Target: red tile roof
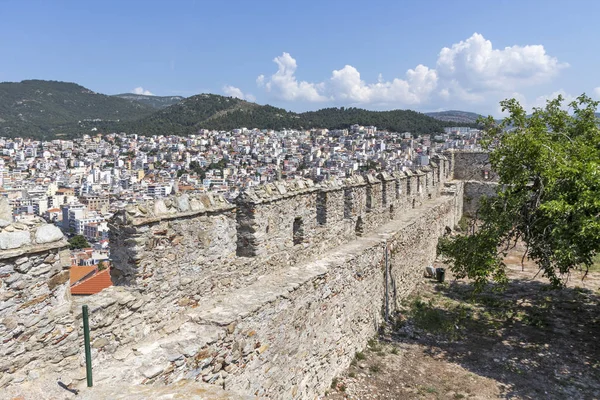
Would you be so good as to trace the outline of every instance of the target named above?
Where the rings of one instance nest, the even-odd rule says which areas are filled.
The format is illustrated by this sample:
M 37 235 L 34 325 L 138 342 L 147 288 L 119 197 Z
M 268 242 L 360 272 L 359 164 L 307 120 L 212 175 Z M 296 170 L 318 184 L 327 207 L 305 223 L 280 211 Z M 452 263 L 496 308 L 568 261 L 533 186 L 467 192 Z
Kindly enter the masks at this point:
M 78 284 L 71 287 L 71 294 L 76 295 L 88 295 L 95 294 L 112 285 L 109 269 L 106 269 Z
M 73 285 L 86 276 L 97 269 L 97 265 L 93 265 L 95 266 L 73 266 L 69 269 L 70 275 L 70 285 Z

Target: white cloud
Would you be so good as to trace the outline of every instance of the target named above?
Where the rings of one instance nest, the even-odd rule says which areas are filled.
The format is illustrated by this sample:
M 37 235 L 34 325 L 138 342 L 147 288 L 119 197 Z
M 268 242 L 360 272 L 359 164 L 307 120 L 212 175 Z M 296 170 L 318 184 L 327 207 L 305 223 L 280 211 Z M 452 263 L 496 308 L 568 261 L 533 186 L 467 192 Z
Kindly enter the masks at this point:
M 223 87 L 223 92 L 228 96 L 235 97 L 240 99 L 244 99 L 244 95 L 242 91 L 239 88 L 232 86 L 227 85 Z
M 476 104 L 484 102 L 486 98 L 486 93 L 482 92 L 478 92 L 470 91 L 464 88 L 459 81 L 455 79 L 443 81 L 443 86 L 438 93 L 439 97 L 444 100 L 453 102 L 458 101 L 468 104 Z
M 437 75 L 435 71 L 421 65 L 407 71 L 405 79 L 395 79 L 385 82 L 380 74 L 377 83 L 368 84 L 361 79 L 359 71 L 351 65 L 346 65 L 342 69 L 333 71 L 331 77 L 328 82 L 312 83 L 298 80 L 295 75 L 297 68 L 296 60 L 288 53 L 284 52 L 281 56 L 277 57 L 273 60 L 278 66 L 277 72 L 267 79 L 264 75 L 259 75 L 256 80 L 258 86 L 263 87 L 276 98 L 287 101 L 300 100 L 312 102 L 335 101 L 364 104 L 387 104 L 391 103 L 414 104 L 420 104 L 435 89 L 437 81 Z
M 146 90 L 142 87 L 137 87 L 132 90 L 132 93 L 142 95 L 154 96 L 154 94 L 148 90 Z
M 243 100 L 247 100 L 252 102 L 256 101 L 256 99 L 254 95 L 248 93 L 244 94 L 241 89 L 238 88 L 230 85 L 225 85 L 222 90 L 224 91 L 222 92 L 228 96 L 238 98 Z
M 295 76 L 295 72 L 297 68 L 296 60 L 288 53 L 284 52 L 281 56 L 272 59 L 278 66 L 277 72 L 267 79 L 261 74 L 257 79 L 259 86 L 264 83 L 265 90 L 279 99 L 288 101 L 301 100 L 312 102 L 325 101 L 329 99 L 321 93 L 324 87 L 324 83 L 311 83 L 304 81 L 298 81 Z
M 548 55 L 542 45 L 510 46 L 503 49 L 494 49 L 491 42 L 478 33 L 474 33 L 471 37 L 464 41 L 454 44 L 450 48 L 444 47 L 439 54 L 436 68 L 441 79 L 445 81 L 455 81 L 469 93 L 493 90 L 512 90 L 524 86 L 531 86 L 547 82 L 557 75 L 561 69 L 568 67 L 568 64 L 559 62 L 557 58 Z
M 600 98 L 600 87 L 595 87 L 593 91 L 596 98 Z
M 370 83 L 363 80 L 359 71 L 351 65 L 332 71 L 330 79 L 320 82 L 299 81 L 296 75 L 298 69 L 296 60 L 287 52 L 273 60 L 277 65 L 277 71 L 271 76 L 259 75 L 256 80 L 257 86 L 263 88 L 276 99 L 287 101 L 328 102 L 347 104 L 399 106 L 416 105 L 431 108 L 449 105 L 454 108 L 474 104 L 492 106 L 524 87 L 532 87 L 551 81 L 567 64 L 548 54 L 542 45 L 509 46 L 502 49 L 494 49 L 491 42 L 475 32 L 471 37 L 449 47 L 445 47 L 439 52 L 435 69 L 419 64 L 413 69 L 408 69 L 402 76 L 385 81 L 380 74 L 376 82 Z M 600 86 L 595 93 L 600 97 Z
M 380 73 L 377 83 L 368 84 L 361 80 L 359 70 L 347 64 L 343 69 L 333 71 L 328 87 L 331 92 L 330 97 L 336 100 L 348 100 L 353 103 L 368 104 L 388 104 L 392 103 L 411 104 L 418 104 L 424 102 L 437 85 L 437 75 L 435 70 L 431 70 L 425 66 L 419 65 L 414 69 L 409 69 L 406 74 L 406 79 L 395 78 L 391 81 L 385 81 Z

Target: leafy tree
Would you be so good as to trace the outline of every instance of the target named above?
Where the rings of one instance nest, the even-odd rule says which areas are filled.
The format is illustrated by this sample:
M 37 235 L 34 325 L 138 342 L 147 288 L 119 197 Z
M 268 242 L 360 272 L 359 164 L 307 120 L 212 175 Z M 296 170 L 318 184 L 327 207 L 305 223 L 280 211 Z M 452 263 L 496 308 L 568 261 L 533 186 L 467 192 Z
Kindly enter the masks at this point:
M 68 240 L 70 247 L 71 250 L 78 249 L 86 248 L 90 247 L 90 246 L 86 239 L 81 235 L 75 235 L 70 239 Z
M 381 164 L 378 162 L 371 160 L 367 160 L 367 161 L 366 165 L 360 166 L 359 169 L 360 172 L 367 172 L 373 170 L 379 171 L 381 168 Z
M 98 271 L 101 271 L 106 269 L 107 268 L 106 264 L 102 261 L 99 261 L 98 266 Z
M 227 161 L 224 157 L 217 162 L 216 163 L 212 162 L 207 168 L 207 170 L 216 169 L 223 171 L 226 167 L 227 165 Z
M 204 180 L 206 176 L 206 170 L 200 166 L 199 162 L 195 161 L 191 161 L 189 165 L 189 170 L 193 172 L 194 173 L 196 173 L 199 178 L 199 179 Z
M 600 132 L 595 112 L 599 104 L 583 94 L 570 104 L 570 111 L 562 109 L 562 96 L 548 102 L 545 108 L 535 109 L 531 116 L 527 116 L 525 111 L 515 99 L 501 101 L 502 109 L 510 114 L 499 125 L 489 116 L 485 121 L 487 136 L 485 143 L 492 168 L 499 176 L 499 184 L 496 197 L 484 199 L 478 211 L 477 219 L 468 234 L 441 239 L 437 250 L 452 264 L 451 268 L 459 278 L 468 277 L 474 280 L 477 290 L 481 290 L 490 279 L 500 283 L 506 282 L 506 266 L 501 260 L 517 242 L 522 241 L 526 246 L 526 256 L 536 262 L 542 273 L 556 287 L 563 286 L 571 270 L 582 269 L 587 272 L 600 248 Z

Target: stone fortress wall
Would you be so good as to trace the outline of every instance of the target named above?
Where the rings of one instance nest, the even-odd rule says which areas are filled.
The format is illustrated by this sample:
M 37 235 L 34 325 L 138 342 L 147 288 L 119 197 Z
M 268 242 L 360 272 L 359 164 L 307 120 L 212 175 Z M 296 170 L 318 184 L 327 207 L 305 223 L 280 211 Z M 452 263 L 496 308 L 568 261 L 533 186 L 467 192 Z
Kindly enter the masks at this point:
M 482 151 L 461 151 L 448 154 L 454 166 L 453 173 L 454 179 L 460 180 L 464 181 L 464 206 L 463 211 L 466 216 L 471 217 L 475 217 L 480 203 L 481 198 L 486 197 L 494 196 L 498 185 L 498 176 L 491 168 L 489 160 L 489 153 Z
M 86 298 L 69 298 L 67 266 L 59 257 L 66 244 L 62 236 L 50 244 L 37 244 L 33 230 L 31 243 L 18 250 L 0 250 L 0 297 L 0 387 L 17 388 L 21 384 L 53 373 L 71 376 L 74 381 L 84 379 L 81 321 L 81 303 L 90 306 L 95 378 L 98 385 L 118 380 L 134 383 L 170 383 L 184 379 L 216 384 L 234 392 L 270 398 L 311 398 L 323 392 L 376 331 L 383 315 L 386 249 L 388 262 L 388 299 L 392 310 L 413 288 L 424 267 L 434 261 L 437 239 L 458 222 L 463 212 L 463 182 L 451 178 L 470 159 L 452 153 L 435 158 L 430 166 L 415 171 L 384 173 L 318 183 L 303 179 L 271 183 L 246 190 L 233 204 L 216 195 L 178 196 L 130 206 L 115 216 L 110 224 L 113 287 Z M 31 269 L 18 268 L 31 260 Z
M 248 189 L 239 196 L 234 205 L 216 195 L 182 196 L 129 206 L 115 217 L 110 225 L 111 257 L 115 266 L 112 272 L 115 285 L 135 287 L 144 292 L 209 294 L 223 289 L 247 286 L 257 276 L 283 269 L 314 257 L 340 244 L 354 239 L 395 218 L 408 208 L 421 206 L 424 198 L 437 197 L 450 173 L 449 160 L 441 156 L 439 163 L 422 171 L 360 176 L 314 184 L 311 180 L 299 179 L 287 182 L 276 182 Z
M 65 357 L 73 356 L 79 352 L 79 345 L 76 341 L 78 333 L 74 326 L 74 319 L 69 315 L 70 303 L 69 279 L 70 253 L 66 249 L 68 245 L 61 231 L 53 225 L 43 224 L 39 221 L 24 223 L 11 223 L 7 220 L 3 219 L 0 235 L 0 383 L 10 373 L 21 369 L 37 358 L 43 363 L 59 362 Z M 44 349 L 50 344 L 59 341 L 63 343 L 60 350 L 55 353 L 45 353 Z

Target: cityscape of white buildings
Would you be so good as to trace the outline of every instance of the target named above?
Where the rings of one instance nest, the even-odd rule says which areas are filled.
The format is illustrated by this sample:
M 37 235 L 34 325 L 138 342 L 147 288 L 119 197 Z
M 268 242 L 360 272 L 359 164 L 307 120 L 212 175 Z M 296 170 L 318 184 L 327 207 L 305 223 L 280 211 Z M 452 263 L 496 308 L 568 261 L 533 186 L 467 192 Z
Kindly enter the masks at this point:
M 408 132 L 384 132 L 372 126 L 351 125 L 348 129 L 338 130 L 319 129 L 278 131 L 240 128 L 229 132 L 202 130 L 188 137 L 172 136 L 141 136 L 130 134 L 84 135 L 81 139 L 41 141 L 18 138 L 14 139 L 0 138 L 0 194 L 8 199 L 16 222 L 41 217 L 60 226 L 67 236 L 83 235 L 100 255 L 98 259 L 107 258 L 108 238 L 107 221 L 115 211 L 131 203 L 181 192 L 218 192 L 233 199 L 243 188 L 275 180 L 303 176 L 318 181 L 334 177 L 343 177 L 376 169 L 401 170 L 427 164 L 431 155 L 451 148 L 474 149 L 479 147 L 480 131 L 470 128 L 447 128 L 443 134 L 418 136 Z

